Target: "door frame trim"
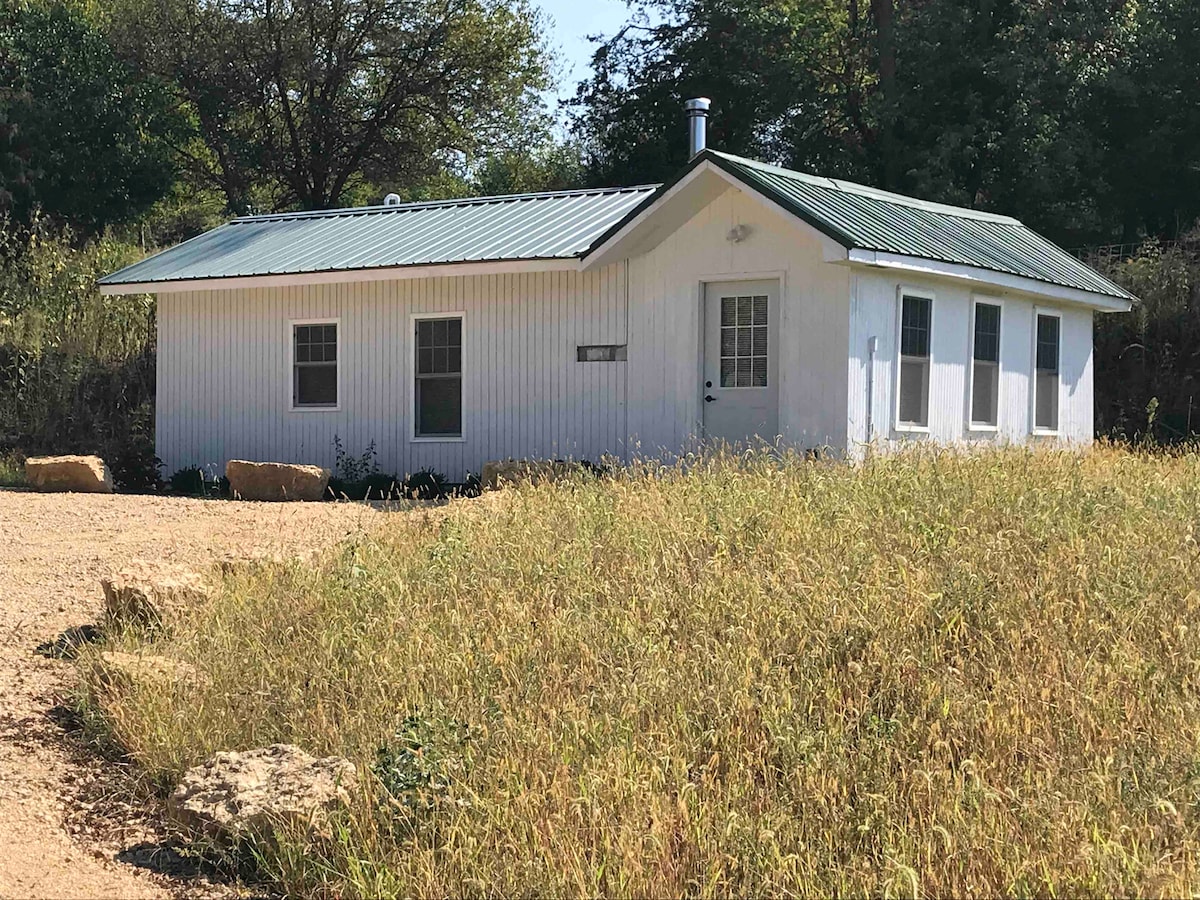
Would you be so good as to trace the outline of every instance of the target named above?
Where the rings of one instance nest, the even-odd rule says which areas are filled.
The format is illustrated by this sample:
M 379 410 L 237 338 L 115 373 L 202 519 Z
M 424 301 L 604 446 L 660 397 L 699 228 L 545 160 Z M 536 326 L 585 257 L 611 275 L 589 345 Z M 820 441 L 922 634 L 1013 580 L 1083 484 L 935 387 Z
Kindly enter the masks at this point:
M 704 274 L 699 276 L 694 300 L 698 311 L 696 341 L 696 384 L 698 389 L 694 396 L 696 407 L 694 432 L 706 440 L 704 412 L 706 333 L 706 296 L 708 286 L 712 284 L 763 281 L 775 281 L 778 286 L 778 333 L 776 341 L 776 369 L 778 384 L 776 396 L 776 427 L 782 432 L 783 425 L 780 413 L 783 407 L 783 393 L 786 382 L 783 363 L 782 342 L 786 324 L 787 269 L 757 270 Z

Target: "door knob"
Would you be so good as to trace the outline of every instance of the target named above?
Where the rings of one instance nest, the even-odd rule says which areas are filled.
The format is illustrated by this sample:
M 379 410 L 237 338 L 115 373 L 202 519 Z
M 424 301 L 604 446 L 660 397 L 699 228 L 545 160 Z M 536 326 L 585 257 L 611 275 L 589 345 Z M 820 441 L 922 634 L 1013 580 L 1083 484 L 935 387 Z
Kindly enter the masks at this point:
M 709 403 L 713 402 L 717 399 L 716 398 L 710 395 L 706 395 L 704 398 L 705 402 Z

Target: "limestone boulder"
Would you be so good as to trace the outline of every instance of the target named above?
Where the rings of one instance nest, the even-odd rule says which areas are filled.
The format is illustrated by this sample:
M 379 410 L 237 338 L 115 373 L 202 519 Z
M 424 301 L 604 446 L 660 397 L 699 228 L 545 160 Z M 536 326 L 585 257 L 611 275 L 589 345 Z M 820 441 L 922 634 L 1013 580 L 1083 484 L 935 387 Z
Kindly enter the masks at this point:
M 489 461 L 484 465 L 481 476 L 481 485 L 484 490 L 494 490 L 509 484 L 514 484 L 528 481 L 536 484 L 559 481 L 583 472 L 594 472 L 595 468 L 586 463 L 557 460 L 509 460 Z
M 71 456 L 31 457 L 26 460 L 25 471 L 27 481 L 35 490 L 51 492 L 113 493 L 113 483 L 111 473 L 104 461 L 98 456 Z
M 133 561 L 117 572 L 101 580 L 107 614 L 110 621 L 125 626 L 150 627 L 169 626 L 181 613 L 206 601 L 209 596 L 208 586 L 201 575 L 181 565 L 158 562 Z
M 94 672 L 98 684 L 113 691 L 122 691 L 139 686 L 162 689 L 171 689 L 182 683 L 194 683 L 198 677 L 196 669 L 187 663 L 162 656 L 133 654 L 114 651 L 101 652 Z
M 192 831 L 222 840 L 236 840 L 247 837 L 271 838 L 275 828 L 283 827 L 327 835 L 330 814 L 348 803 L 359 779 L 354 765 L 342 757 L 317 758 L 293 745 L 278 744 L 244 752 L 219 752 L 203 764 L 188 770 L 169 800 L 168 809 L 179 822 Z
M 244 500 L 281 502 L 285 501 L 321 501 L 324 497 L 331 474 L 329 470 L 316 466 L 230 460 L 226 467 L 226 474 L 233 497 Z

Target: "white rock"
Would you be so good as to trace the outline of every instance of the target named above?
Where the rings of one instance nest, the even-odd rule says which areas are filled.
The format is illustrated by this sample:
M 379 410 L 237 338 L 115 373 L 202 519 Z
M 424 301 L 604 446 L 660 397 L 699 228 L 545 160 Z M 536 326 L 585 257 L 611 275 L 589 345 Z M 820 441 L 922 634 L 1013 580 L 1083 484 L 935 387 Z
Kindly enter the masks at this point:
M 271 837 L 276 827 L 301 828 L 314 833 L 326 833 L 330 813 L 346 805 L 357 784 L 357 771 L 352 763 L 340 757 L 315 758 L 294 745 L 277 744 L 266 748 L 242 752 L 220 752 L 204 764 L 188 770 L 169 801 L 168 808 L 177 820 L 192 830 L 220 839 L 236 839 L 249 836 Z

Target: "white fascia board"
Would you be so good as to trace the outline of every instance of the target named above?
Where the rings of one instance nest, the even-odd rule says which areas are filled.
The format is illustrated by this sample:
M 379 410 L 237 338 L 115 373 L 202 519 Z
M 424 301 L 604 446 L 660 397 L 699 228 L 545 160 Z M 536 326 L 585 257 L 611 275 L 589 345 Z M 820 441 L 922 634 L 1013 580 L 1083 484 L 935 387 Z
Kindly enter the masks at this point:
M 848 250 L 839 243 L 795 216 L 790 210 L 776 203 L 756 189 L 709 161 L 704 161 L 605 241 L 585 255 L 582 262 L 585 271 L 650 251 L 677 228 L 690 219 L 691 215 L 667 228 L 648 226 L 648 223 L 700 179 L 716 175 L 724 184 L 723 189 L 710 196 L 707 192 L 699 197 L 698 208 L 692 215 L 710 203 L 726 189 L 732 188 L 751 196 L 765 208 L 790 220 L 811 231 L 820 241 L 824 260 L 828 262 L 846 262 Z
M 535 273 L 555 271 L 579 271 L 581 266 L 579 258 L 518 260 L 389 267 L 307 273 L 249 276 L 112 284 L 100 284 L 99 291 L 103 295 L 158 294 L 342 283 L 354 283 L 462 276 Z
M 1078 289 L 1056 285 L 1030 278 L 965 265 L 940 262 L 921 258 L 867 250 L 850 250 L 848 256 L 850 266 L 892 269 L 984 285 L 1020 293 L 1027 296 L 1086 306 L 1096 310 L 1108 312 L 1129 312 L 1132 307 L 1131 301 Z

